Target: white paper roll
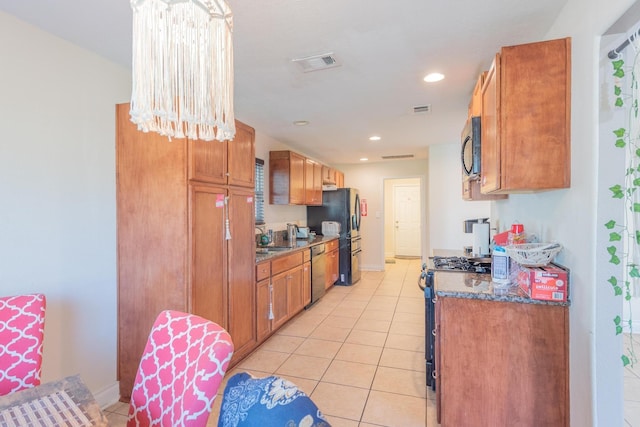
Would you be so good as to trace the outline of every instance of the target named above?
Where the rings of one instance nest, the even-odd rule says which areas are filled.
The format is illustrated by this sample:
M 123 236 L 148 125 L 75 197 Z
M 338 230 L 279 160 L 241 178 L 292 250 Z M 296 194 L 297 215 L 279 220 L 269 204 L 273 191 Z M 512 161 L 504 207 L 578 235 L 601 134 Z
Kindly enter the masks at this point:
M 473 253 L 476 255 L 489 255 L 489 223 L 475 223 L 472 225 L 473 241 Z

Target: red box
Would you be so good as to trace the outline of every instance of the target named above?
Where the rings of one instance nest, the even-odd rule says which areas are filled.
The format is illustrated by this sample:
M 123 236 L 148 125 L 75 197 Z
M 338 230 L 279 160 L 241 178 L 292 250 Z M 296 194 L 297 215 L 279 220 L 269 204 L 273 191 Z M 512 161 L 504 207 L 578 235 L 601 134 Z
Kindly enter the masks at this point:
M 528 267 L 517 265 L 518 270 L 516 278 L 518 285 L 527 295 L 533 299 L 546 300 L 561 302 L 567 302 L 569 284 L 567 271 L 559 267 L 553 265 L 549 265 L 541 267 Z

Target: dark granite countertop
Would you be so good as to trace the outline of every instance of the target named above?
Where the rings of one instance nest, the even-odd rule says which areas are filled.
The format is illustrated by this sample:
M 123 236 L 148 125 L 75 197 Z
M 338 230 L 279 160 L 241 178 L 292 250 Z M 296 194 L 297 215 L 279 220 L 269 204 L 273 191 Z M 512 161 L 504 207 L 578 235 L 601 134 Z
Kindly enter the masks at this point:
M 506 302 L 549 305 L 553 305 L 570 306 L 570 300 L 563 302 L 532 299 L 516 286 L 511 286 L 506 294 L 500 295 L 494 293 L 493 283 L 489 274 L 439 271 L 435 273 L 434 280 L 435 292 L 437 296 L 488 300 Z
M 339 236 L 326 236 L 318 235 L 311 239 L 298 239 L 289 247 L 285 247 L 287 243 L 286 241 L 278 242 L 278 250 L 265 253 L 256 252 L 256 263 L 262 262 L 274 258 L 285 255 L 287 255 L 299 250 L 303 250 L 319 244 L 326 243 L 339 238 Z M 266 246 L 268 249 L 270 246 Z
M 494 292 L 494 284 L 491 280 L 491 274 L 481 274 L 468 272 L 448 271 L 436 271 L 434 277 L 434 288 L 436 296 L 489 300 L 503 302 L 509 302 L 533 304 L 570 306 L 570 295 L 566 302 L 532 299 L 526 294 L 516 285 L 512 285 L 508 290 L 506 294 L 501 295 Z M 445 256 L 462 256 L 460 252 L 456 251 L 452 251 L 434 250 L 434 255 Z

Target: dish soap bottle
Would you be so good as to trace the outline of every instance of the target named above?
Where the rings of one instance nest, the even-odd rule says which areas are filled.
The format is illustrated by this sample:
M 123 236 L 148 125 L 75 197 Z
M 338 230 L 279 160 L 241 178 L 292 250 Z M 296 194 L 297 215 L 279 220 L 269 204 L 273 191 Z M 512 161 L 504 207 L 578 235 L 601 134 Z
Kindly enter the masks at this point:
M 494 293 L 499 294 L 507 294 L 510 283 L 510 258 L 504 247 L 495 245 L 492 255 L 491 273 L 494 290 Z
M 511 228 L 508 235 L 508 244 L 510 245 L 521 244 L 526 242 L 526 237 L 524 232 L 524 228 L 523 224 L 517 222 L 512 224 Z

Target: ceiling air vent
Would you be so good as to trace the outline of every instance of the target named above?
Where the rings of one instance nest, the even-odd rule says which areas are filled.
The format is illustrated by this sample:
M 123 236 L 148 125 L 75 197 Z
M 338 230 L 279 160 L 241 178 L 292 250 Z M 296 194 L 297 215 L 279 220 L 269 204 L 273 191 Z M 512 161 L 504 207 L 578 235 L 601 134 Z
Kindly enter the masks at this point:
M 308 72 L 326 69 L 336 67 L 341 65 L 337 60 L 332 52 L 328 53 L 300 58 L 294 59 L 291 61 L 297 63 L 301 67 L 304 72 Z
M 415 156 L 412 154 L 406 154 L 402 155 L 397 155 L 381 156 L 382 159 L 399 159 L 412 158 Z
M 413 107 L 413 113 L 416 114 L 421 114 L 430 113 L 431 111 L 431 105 L 423 105 L 421 106 L 417 106 Z

